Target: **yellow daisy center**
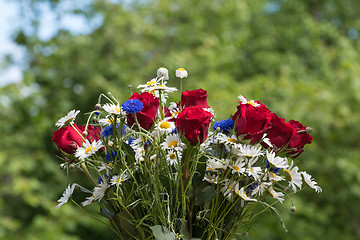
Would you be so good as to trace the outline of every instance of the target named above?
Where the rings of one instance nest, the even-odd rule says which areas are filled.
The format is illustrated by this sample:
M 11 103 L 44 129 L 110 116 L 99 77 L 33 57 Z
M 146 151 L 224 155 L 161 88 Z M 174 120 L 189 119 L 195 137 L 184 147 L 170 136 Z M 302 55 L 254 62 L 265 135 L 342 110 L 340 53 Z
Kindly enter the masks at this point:
M 233 166 L 233 167 L 236 171 L 240 172 L 240 168 L 237 166 Z
M 109 163 L 108 165 L 109 167 L 113 167 L 113 163 Z
M 160 125 L 160 128 L 166 129 L 170 128 L 171 124 L 170 126 L 170 123 L 166 122 L 162 122 Z
M 94 149 L 95 151 L 95 147 L 91 146 L 89 146 L 89 147 L 85 149 L 85 154 L 89 154 L 88 153 L 93 151 Z
M 171 160 L 176 159 L 176 154 L 175 153 L 171 153 L 169 157 L 171 158 L 169 159 L 173 159 Z
M 171 141 L 168 145 L 169 148 L 176 147 L 177 147 L 178 143 L 178 141 Z
M 229 140 L 228 138 L 228 141 L 236 144 L 239 142 L 238 140 L 230 138 Z
M 70 118 L 64 122 L 64 125 L 66 125 L 72 122 L 74 118 Z
M 273 176 L 272 177 L 276 178 L 274 177 L 278 177 L 277 176 L 275 173 L 271 172 L 269 173 Z
M 152 85 L 156 83 L 156 81 L 151 80 L 153 81 L 148 81 L 147 83 L 148 87 L 150 85 Z
M 115 108 L 116 112 L 119 113 L 121 112 L 121 110 L 117 108 Z
M 285 178 L 290 182 L 292 181 L 292 177 L 291 174 L 289 170 L 284 170 L 285 174 Z
M 187 71 L 183 68 L 179 68 L 176 70 L 181 71 Z
M 255 103 L 250 101 L 247 101 L 247 104 L 249 104 L 253 106 L 255 106 Z
M 179 111 L 177 112 L 172 113 L 172 117 L 176 117 L 180 112 Z

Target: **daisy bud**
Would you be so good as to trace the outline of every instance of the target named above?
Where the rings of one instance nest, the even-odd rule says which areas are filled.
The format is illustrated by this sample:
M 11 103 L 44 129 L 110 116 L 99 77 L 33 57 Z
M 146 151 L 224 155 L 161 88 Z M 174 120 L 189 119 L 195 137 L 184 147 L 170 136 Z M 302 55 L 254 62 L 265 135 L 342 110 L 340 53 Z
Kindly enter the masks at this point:
M 168 71 L 169 70 L 163 67 L 160 67 L 157 71 L 157 77 L 159 78 L 163 77 L 163 80 L 169 80 Z
M 95 117 L 91 119 L 93 120 L 92 121 L 93 123 L 97 123 L 98 121 L 99 120 Z
M 308 134 L 312 132 L 312 128 L 310 127 L 306 127 L 306 133 L 308 133 Z
M 178 77 L 182 79 L 183 78 L 187 77 L 188 75 L 187 71 L 183 68 L 178 68 L 176 71 L 176 77 Z
M 88 134 L 88 132 L 87 131 L 83 131 L 82 134 L 85 138 Z
M 129 90 L 133 89 L 132 88 L 132 85 L 130 83 L 128 86 Z
M 70 164 L 69 167 L 69 169 L 74 169 L 75 167 L 75 165 L 74 164 Z
M 61 163 L 60 165 L 60 169 L 65 169 L 66 168 L 66 164 L 65 163 Z
M 290 188 L 289 190 L 289 187 L 285 187 L 284 190 L 285 192 L 289 192 Z
M 95 110 L 99 110 L 97 111 L 101 110 L 101 104 L 96 104 L 95 106 Z
M 217 131 L 219 132 L 221 129 L 220 127 L 217 127 L 216 130 Z
M 201 220 L 201 218 L 198 214 L 198 216 L 196 216 L 196 220 L 199 221 Z
M 291 212 L 296 212 L 296 208 L 297 207 L 293 206 L 290 208 Z
M 237 157 L 236 156 L 232 156 L 231 160 L 235 162 L 237 159 Z

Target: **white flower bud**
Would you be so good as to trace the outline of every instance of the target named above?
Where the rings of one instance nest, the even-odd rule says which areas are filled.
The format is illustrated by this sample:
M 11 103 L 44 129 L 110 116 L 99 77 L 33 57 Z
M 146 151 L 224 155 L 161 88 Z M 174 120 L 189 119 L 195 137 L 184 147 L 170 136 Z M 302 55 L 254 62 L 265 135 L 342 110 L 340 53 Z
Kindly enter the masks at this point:
M 88 134 L 88 132 L 87 131 L 83 131 L 82 134 L 85 138 Z
M 176 71 L 176 77 L 182 78 L 181 79 L 186 77 L 188 76 L 188 72 L 183 68 L 178 68 Z
M 111 141 L 109 141 L 108 144 L 109 147 L 112 147 L 114 143 Z
M 163 80 L 169 80 L 168 69 L 164 68 L 165 67 L 160 67 L 157 71 L 157 77 L 159 78 L 163 77 Z
M 95 106 L 95 110 L 99 110 L 97 111 L 101 110 L 101 104 L 96 104 Z
M 310 127 L 306 127 L 306 133 L 310 134 L 311 133 L 313 129 Z
M 297 207 L 293 206 L 289 209 L 293 212 L 296 212 L 296 208 Z
M 60 165 L 60 169 L 65 169 L 66 168 L 66 164 L 65 163 L 61 163 Z

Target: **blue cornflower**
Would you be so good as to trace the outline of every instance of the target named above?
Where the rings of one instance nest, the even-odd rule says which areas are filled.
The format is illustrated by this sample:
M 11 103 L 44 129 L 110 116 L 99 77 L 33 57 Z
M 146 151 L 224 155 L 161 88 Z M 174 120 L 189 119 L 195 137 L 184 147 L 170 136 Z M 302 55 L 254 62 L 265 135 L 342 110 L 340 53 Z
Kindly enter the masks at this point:
M 249 191 L 252 191 L 258 187 L 258 182 L 256 181 L 254 182 L 247 187 L 245 188 Z
M 134 99 L 130 99 L 126 101 L 122 104 L 122 109 L 128 113 L 133 114 L 134 114 L 141 111 L 143 108 L 143 104 L 140 100 Z
M 113 151 L 112 151 L 106 154 L 105 156 L 105 160 L 108 162 L 109 162 L 116 159 L 116 158 L 118 154 L 119 153 L 115 150 Z
M 217 128 L 220 128 L 220 131 L 222 131 L 226 133 L 228 133 L 234 126 L 234 121 L 231 119 L 225 119 L 227 120 L 223 120 L 216 122 L 215 123 L 213 127 L 214 132 Z
M 110 136 L 112 136 L 113 132 L 113 125 L 110 125 L 108 126 L 104 129 L 103 130 L 101 133 L 102 136 L 106 138 Z
M 279 175 L 280 173 L 281 168 L 279 168 L 271 166 L 269 161 L 267 160 L 265 160 L 266 168 L 268 168 L 270 172 L 275 173 L 273 174 Z

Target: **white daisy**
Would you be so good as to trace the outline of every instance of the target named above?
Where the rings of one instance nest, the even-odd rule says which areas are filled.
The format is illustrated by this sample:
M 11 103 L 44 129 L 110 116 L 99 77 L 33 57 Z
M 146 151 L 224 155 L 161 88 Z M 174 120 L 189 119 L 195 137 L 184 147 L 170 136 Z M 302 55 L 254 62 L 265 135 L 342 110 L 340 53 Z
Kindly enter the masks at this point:
M 285 200 L 284 199 L 283 197 L 285 196 L 285 194 L 281 192 L 277 192 L 271 187 L 270 186 L 267 190 L 270 194 L 270 195 L 281 203 Z
M 152 79 L 145 84 L 140 85 L 139 84 L 137 88 L 139 89 L 140 88 L 148 88 L 152 86 L 155 86 L 160 84 L 160 79 L 154 78 Z
M 76 150 L 75 155 L 75 157 L 82 160 L 94 154 L 95 153 L 104 146 L 101 140 L 95 141 L 94 141 L 90 144 L 89 140 L 85 139 L 85 142 L 83 142 L 82 147 L 80 147 Z
M 113 123 L 114 121 L 114 117 L 110 116 L 112 115 L 108 115 L 104 118 L 98 119 L 98 123 L 102 126 L 107 126 Z M 119 119 L 117 119 L 117 122 L 119 122 Z
M 176 77 L 181 78 L 181 79 L 186 77 L 188 76 L 188 72 L 183 68 L 178 68 L 176 71 Z
M 99 201 L 104 197 L 105 193 L 105 192 L 109 187 L 108 183 L 104 181 L 103 181 L 96 187 L 95 187 L 93 192 L 94 200 L 97 201 L 95 200 Z
M 264 176 L 263 180 L 264 179 L 266 181 L 268 181 L 275 182 L 284 180 L 284 177 L 282 176 L 280 176 L 274 173 L 275 172 L 268 171 Z
M 322 192 L 322 188 L 318 186 L 317 187 L 317 182 L 314 181 L 311 175 L 307 173 L 304 171 L 302 171 L 301 174 L 303 175 L 304 179 L 304 180 L 308 186 L 315 190 L 317 193 Z
M 177 118 L 178 115 L 181 111 L 180 107 L 175 103 L 173 102 L 171 102 L 169 108 L 168 108 L 171 114 L 172 119 L 173 118 Z
M 176 151 L 173 149 L 172 149 L 168 152 L 166 160 L 168 161 L 170 165 L 173 165 L 178 163 L 178 159 L 181 159 L 182 155 L 182 152 L 180 151 Z
M 118 186 L 122 184 L 122 182 L 123 182 L 130 178 L 130 174 L 129 174 L 125 172 L 121 173 L 120 175 L 116 175 L 111 178 L 110 184 L 112 185 L 116 185 Z
M 91 204 L 95 200 L 94 195 L 91 196 L 86 198 L 86 200 L 81 203 L 83 205 L 81 206 L 86 206 Z
M 207 172 L 208 173 L 205 173 L 203 180 L 208 181 L 206 182 L 217 184 L 218 182 L 218 176 L 214 175 L 216 174 L 211 174 Z
M 218 133 L 216 136 L 216 141 L 217 139 L 219 143 L 222 143 L 226 145 L 230 145 L 235 147 L 239 142 L 239 141 L 236 136 L 232 135 L 233 136 L 229 137 L 226 135 L 222 133 Z
M 247 168 L 242 171 L 249 176 L 253 177 L 256 180 L 260 178 L 262 176 L 263 172 L 261 168 L 262 167 L 254 167 L 249 164 Z
M 100 172 L 105 170 L 107 175 L 109 175 L 111 169 L 112 171 L 113 167 L 114 169 L 113 164 L 112 162 L 108 163 L 100 163 L 102 164 L 98 167 L 98 171 Z
M 264 133 L 263 137 L 262 135 L 262 141 L 268 145 L 269 147 L 273 148 L 273 146 L 270 141 L 270 139 L 266 137 L 267 135 L 267 133 Z
M 113 104 L 107 103 L 102 106 L 102 107 L 104 110 L 110 114 L 120 115 L 124 115 L 125 116 L 126 114 L 121 108 L 118 103 L 117 105 Z
M 251 194 L 254 195 L 259 196 L 263 195 L 263 193 L 273 184 L 269 182 L 260 182 L 257 187 L 253 190 Z
M 230 182 L 229 180 L 225 180 L 222 189 L 221 187 L 221 191 L 225 197 L 229 200 L 232 200 L 234 196 L 235 188 L 235 187 L 237 183 L 235 182 Z
M 225 169 L 227 168 L 227 164 L 226 166 L 225 161 L 222 162 L 215 159 L 208 159 L 207 162 L 206 171 L 210 171 L 215 172 L 218 170 L 216 169 Z
M 257 107 L 261 106 L 261 105 L 257 103 L 253 100 L 248 101 L 246 98 L 241 95 L 238 96 L 238 97 L 240 100 L 241 104 L 249 104 L 255 107 Z
M 257 199 L 252 198 L 248 197 L 246 193 L 245 192 L 245 191 L 243 186 L 242 188 L 238 190 L 238 186 L 236 187 L 237 189 L 235 191 L 237 195 L 241 197 L 244 201 L 256 201 L 257 203 Z
M 154 92 L 152 91 L 160 91 L 163 93 L 161 94 L 166 93 L 172 93 L 178 90 L 176 89 L 178 88 L 172 87 L 167 87 L 166 85 L 162 84 L 158 85 L 153 85 L 149 87 L 143 89 L 142 92 L 146 91 L 152 93 Z
M 68 201 L 71 196 L 72 195 L 77 184 L 73 184 L 70 186 L 69 184 L 68 186 L 64 192 L 62 197 L 58 200 L 59 204 L 55 207 L 58 208 L 59 208 Z
M 170 134 L 175 128 L 175 123 L 170 121 L 167 120 L 169 119 L 163 119 L 165 120 L 158 122 L 155 126 L 153 134 L 159 133 L 161 135 L 166 134 Z
M 169 80 L 168 69 L 164 68 L 165 67 L 160 67 L 157 71 L 157 76 L 159 79 L 163 78 L 163 80 Z
M 60 128 L 66 125 L 71 123 L 72 124 L 73 124 L 76 117 L 80 111 L 81 110 L 71 110 L 67 115 L 59 119 L 55 124 L 55 126 Z
M 270 165 L 277 168 L 287 168 L 289 167 L 288 162 L 289 161 L 285 158 L 280 157 L 275 155 L 275 152 L 271 151 L 272 152 L 266 151 L 267 159 Z
M 245 169 L 244 167 L 246 163 L 244 159 L 242 158 L 239 159 L 233 164 L 232 169 L 233 167 L 232 173 L 236 173 L 240 174 L 240 175 L 244 173 Z
M 290 181 L 289 182 L 289 186 L 291 186 L 294 192 L 296 192 L 298 187 L 300 189 L 302 185 L 302 180 L 301 173 L 298 172 L 298 168 L 297 166 L 293 167 L 293 161 L 291 161 L 289 168 L 285 169 L 284 170 L 286 180 Z
M 177 134 L 169 134 L 165 139 L 165 141 L 160 145 L 164 148 L 162 149 L 174 149 L 178 151 L 181 151 L 186 146 L 185 144 L 181 142 L 180 136 Z
M 146 152 L 144 148 L 143 147 L 139 147 L 135 149 L 134 148 L 135 155 L 135 159 L 137 163 L 141 162 L 145 160 L 145 154 Z
M 258 157 L 264 155 L 264 151 L 263 153 L 261 146 L 259 144 L 255 145 L 243 144 L 241 144 L 239 145 L 240 151 L 243 155 L 244 156 L 250 158 Z

